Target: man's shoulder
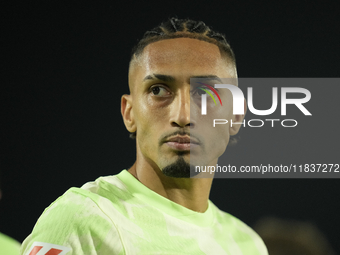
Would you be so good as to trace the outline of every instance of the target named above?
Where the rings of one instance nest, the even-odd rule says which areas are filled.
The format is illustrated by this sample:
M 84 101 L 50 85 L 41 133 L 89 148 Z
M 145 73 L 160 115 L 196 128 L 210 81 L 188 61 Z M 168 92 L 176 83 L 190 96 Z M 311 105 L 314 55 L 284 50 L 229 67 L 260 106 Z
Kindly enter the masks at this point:
M 123 182 L 117 177 L 119 175 L 114 175 L 110 176 L 100 177 L 93 181 L 86 183 L 81 187 L 73 187 L 69 189 L 62 195 L 58 198 L 48 207 L 44 211 L 41 218 L 48 216 L 50 220 L 53 213 L 55 216 L 60 218 L 61 216 L 65 219 L 70 219 L 67 217 L 65 218 L 65 215 L 74 215 L 78 213 L 82 214 L 86 211 L 91 214 L 99 213 L 97 211 L 102 211 L 102 207 L 107 203 L 113 204 L 117 203 L 123 199 L 125 199 L 130 195 L 126 188 Z M 40 218 L 38 222 L 39 224 Z
M 254 251 L 256 250 L 261 254 L 268 254 L 266 247 L 263 241 L 259 235 L 249 226 L 244 222 L 231 214 L 221 210 L 216 206 L 212 202 L 211 205 L 214 212 L 216 221 L 215 223 L 216 227 L 222 230 L 226 235 L 231 237 L 235 243 L 237 243 L 239 247 L 243 250 L 249 250 L 250 253 L 249 254 L 256 254 L 258 253 L 251 253 L 250 251 Z M 244 254 L 248 254 L 247 252 Z
M 232 226 L 237 226 L 249 229 L 251 228 L 245 223 L 233 215 L 220 209 L 210 201 L 210 205 L 211 205 L 214 212 L 215 217 L 219 224 L 226 224 Z
M 36 223 L 35 228 L 56 228 L 59 226 L 67 226 L 69 232 L 72 226 L 76 227 L 80 225 L 77 224 L 82 224 L 83 228 L 86 224 L 87 225 L 98 217 L 105 218 L 105 213 L 102 212 L 100 205 L 104 199 L 106 198 L 100 195 L 100 186 L 96 192 L 88 189 L 72 187 L 68 190 L 62 195 L 58 198 L 46 208 Z M 59 224 L 55 226 L 55 222 L 59 222 Z
M 84 195 L 94 199 L 101 197 L 104 197 L 109 199 L 114 196 L 124 198 L 130 194 L 127 188 L 127 184 L 122 181 L 120 177 L 126 175 L 128 171 L 124 170 L 119 173 L 119 174 L 115 175 L 105 176 L 97 178 L 95 181 L 86 183 L 79 189 L 70 189 L 71 192 L 79 192 L 80 195 Z
M 96 181 L 87 183 L 80 188 L 73 187 L 68 190 L 48 207 L 44 211 L 36 223 L 32 232 L 23 243 L 22 254 L 29 254 L 34 247 L 50 247 L 54 248 L 58 246 L 73 250 L 70 254 L 84 254 L 79 251 L 88 250 L 87 254 L 97 254 L 93 252 L 100 250 L 103 251 L 107 249 L 111 251 L 122 251 L 120 239 L 116 226 L 111 217 L 107 216 L 107 211 L 116 208 L 107 194 L 113 191 L 117 195 L 119 195 L 119 187 L 109 183 L 105 180 L 114 178 L 111 182 L 119 182 L 119 180 L 115 180 L 115 176 L 110 177 L 99 177 Z M 96 245 L 89 247 L 85 243 L 90 243 L 96 239 Z M 115 248 L 108 242 L 108 238 L 116 244 Z M 112 193 L 111 196 L 116 196 Z

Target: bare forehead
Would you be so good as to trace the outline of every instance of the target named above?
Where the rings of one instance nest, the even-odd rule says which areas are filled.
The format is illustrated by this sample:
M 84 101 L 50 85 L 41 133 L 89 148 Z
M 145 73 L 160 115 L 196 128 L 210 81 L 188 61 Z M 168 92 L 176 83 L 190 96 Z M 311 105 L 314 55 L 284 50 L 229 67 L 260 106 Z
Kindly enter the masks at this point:
M 140 60 L 144 66 L 146 64 L 151 66 L 156 65 L 169 63 L 169 61 L 176 60 L 176 62 L 186 61 L 191 62 L 193 61 L 207 65 L 208 63 L 215 64 L 219 61 L 221 61 L 221 54 L 219 49 L 217 45 L 207 42 L 196 39 L 188 38 L 177 38 L 173 39 L 168 39 L 155 42 L 148 45 L 144 49 Z
M 188 78 L 186 77 L 205 75 L 216 75 L 220 77 L 237 77 L 236 68 L 234 64 L 229 58 L 222 55 L 218 46 L 212 43 L 191 38 L 178 38 L 174 39 L 167 39 L 151 43 L 145 47 L 142 53 L 134 57 L 130 63 L 129 74 L 129 86 L 131 94 L 136 84 L 139 84 L 147 75 L 151 75 L 155 73 Z

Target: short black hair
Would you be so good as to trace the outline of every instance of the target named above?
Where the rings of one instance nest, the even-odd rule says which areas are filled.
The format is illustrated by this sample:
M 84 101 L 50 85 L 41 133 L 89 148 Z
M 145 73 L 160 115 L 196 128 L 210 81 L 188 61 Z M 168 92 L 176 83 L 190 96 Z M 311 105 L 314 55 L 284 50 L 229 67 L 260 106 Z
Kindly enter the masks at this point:
M 222 54 L 227 55 L 234 64 L 236 64 L 235 55 L 224 35 L 218 32 L 214 31 L 202 21 L 196 21 L 189 19 L 179 19 L 172 17 L 158 26 L 149 31 L 145 32 L 143 38 L 133 47 L 131 56 L 131 60 L 136 56 L 140 55 L 148 44 L 162 40 L 168 39 L 181 38 L 191 38 L 209 42 L 214 44 L 218 46 Z

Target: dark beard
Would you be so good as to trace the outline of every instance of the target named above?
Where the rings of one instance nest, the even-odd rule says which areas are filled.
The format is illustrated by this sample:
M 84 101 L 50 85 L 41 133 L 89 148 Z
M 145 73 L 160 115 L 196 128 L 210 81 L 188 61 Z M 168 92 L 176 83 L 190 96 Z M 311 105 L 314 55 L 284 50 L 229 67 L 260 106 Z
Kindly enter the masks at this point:
M 198 174 L 200 172 L 195 172 L 195 166 L 193 165 L 191 165 L 184 160 L 183 157 L 179 157 L 177 161 L 167 166 L 162 169 L 163 174 L 169 177 L 180 178 L 189 178 L 194 176 Z

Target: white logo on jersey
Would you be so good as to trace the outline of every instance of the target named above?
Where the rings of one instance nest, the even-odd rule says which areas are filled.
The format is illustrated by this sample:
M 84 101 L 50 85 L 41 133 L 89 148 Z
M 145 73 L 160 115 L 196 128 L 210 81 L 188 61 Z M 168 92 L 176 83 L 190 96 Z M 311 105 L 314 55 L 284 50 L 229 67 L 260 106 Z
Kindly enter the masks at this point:
M 69 250 L 70 252 L 71 248 L 53 244 L 41 242 L 34 242 L 31 247 L 25 255 L 65 255 Z

